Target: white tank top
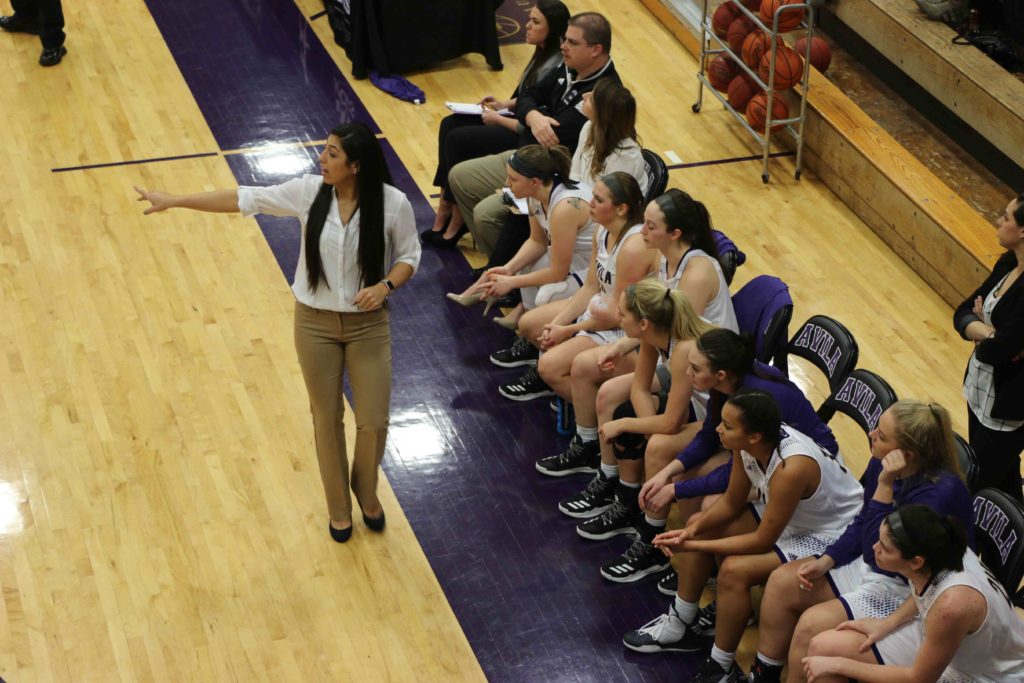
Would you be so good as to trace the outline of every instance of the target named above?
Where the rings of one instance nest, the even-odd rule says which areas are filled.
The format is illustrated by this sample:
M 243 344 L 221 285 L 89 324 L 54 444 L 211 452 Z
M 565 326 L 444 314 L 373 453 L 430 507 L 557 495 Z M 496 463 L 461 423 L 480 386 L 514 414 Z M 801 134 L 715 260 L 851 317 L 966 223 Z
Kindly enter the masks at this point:
M 840 456 L 834 456 L 818 445 L 809 437 L 785 423 L 782 427 L 781 442 L 772 454 L 764 472 L 754 457 L 745 451 L 740 451 L 745 473 L 759 493 L 761 503 L 768 504 L 770 497 L 768 482 L 785 459 L 797 455 L 809 456 L 817 462 L 820 470 L 820 482 L 818 488 L 810 497 L 800 500 L 786 528 L 805 530 L 813 533 L 829 535 L 842 533 L 860 510 L 863 502 L 861 485 L 845 467 Z
M 628 228 L 620 238 L 610 252 L 608 248 L 608 242 L 611 236 L 608 230 L 603 226 L 597 225 L 597 243 L 596 268 L 600 294 L 610 296 L 615 292 L 616 272 L 616 261 L 620 250 L 625 242 L 634 235 L 639 234 L 643 226 L 637 225 Z
M 934 576 L 922 595 L 913 594 L 921 620 L 921 628 L 926 631 L 928 611 L 942 593 L 951 587 L 963 585 L 976 589 L 985 599 L 988 608 L 985 620 L 976 632 L 965 637 L 949 665 L 956 672 L 970 677 L 971 681 L 983 681 L 987 683 L 1019 683 L 1024 680 L 1024 622 L 1016 614 L 1003 588 L 972 551 L 968 550 L 964 557 L 964 570 L 960 572 L 946 571 Z
M 550 217 L 558 203 L 575 196 L 589 205 L 592 195 L 592 188 L 584 183 L 579 183 L 576 189 L 569 189 L 563 184 L 558 184 L 552 191 L 549 201 L 548 213 L 544 212 L 540 202 L 532 198 L 528 198 L 528 204 L 531 215 L 535 218 L 546 234 L 549 246 L 551 242 Z M 572 261 L 569 269 L 571 273 L 585 273 L 588 267 L 591 253 L 593 234 L 597 226 L 589 217 L 582 228 L 578 230 L 574 247 Z
M 701 249 L 692 248 L 685 253 L 672 274 L 668 274 L 668 259 L 662 255 L 659 267 L 659 279 L 671 288 L 677 288 L 686 266 L 691 259 L 700 256 L 707 258 L 713 264 L 718 280 L 718 290 L 716 296 L 707 304 L 702 316 L 716 326 L 725 328 L 735 332 L 739 331 L 738 325 L 727 284 L 719 262 Z

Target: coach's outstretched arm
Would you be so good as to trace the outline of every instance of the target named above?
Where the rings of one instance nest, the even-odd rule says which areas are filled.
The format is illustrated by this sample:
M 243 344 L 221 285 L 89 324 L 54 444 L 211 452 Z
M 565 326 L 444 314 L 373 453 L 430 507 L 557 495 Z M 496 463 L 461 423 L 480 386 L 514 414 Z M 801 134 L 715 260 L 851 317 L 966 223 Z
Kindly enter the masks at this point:
M 238 199 L 238 193 L 236 189 L 214 191 L 185 195 L 177 195 L 155 190 L 146 190 L 134 185 L 135 191 L 140 195 L 136 201 L 147 201 L 151 204 L 143 213 L 147 215 L 163 211 L 172 208 L 183 208 L 207 212 L 220 213 L 239 212 Z

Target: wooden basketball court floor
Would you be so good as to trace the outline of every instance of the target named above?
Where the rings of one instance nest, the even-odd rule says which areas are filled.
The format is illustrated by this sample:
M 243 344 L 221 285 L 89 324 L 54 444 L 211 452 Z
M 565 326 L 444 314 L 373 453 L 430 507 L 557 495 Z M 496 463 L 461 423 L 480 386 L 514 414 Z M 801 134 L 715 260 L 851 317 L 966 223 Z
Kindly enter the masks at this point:
M 385 535 L 370 535 L 361 525 L 346 546 L 329 542 L 307 403 L 291 340 L 291 295 L 274 240 L 295 240 L 295 229 L 231 217 L 175 212 L 143 218 L 131 185 L 185 192 L 234 186 L 243 178 L 271 179 L 302 173 L 332 122 L 310 114 L 300 133 L 245 138 L 245 130 L 276 130 L 246 103 L 259 100 L 299 119 L 324 97 L 353 118 L 369 111 L 390 150 L 425 229 L 439 122 L 445 100 L 472 101 L 485 94 L 510 92 L 530 48 L 503 47 L 504 72 L 491 72 L 477 55 L 410 77 L 428 94 L 425 106 L 406 105 L 349 76 L 349 65 L 314 0 L 230 0 L 182 6 L 162 0 L 65 0 L 69 55 L 57 69 L 41 69 L 35 37 L 0 34 L 3 161 L 0 171 L 0 675 L 8 681 L 133 681 L 676 680 L 695 665 L 695 658 L 626 656 L 616 638 L 659 613 L 666 600 L 650 586 L 610 587 L 596 575 L 610 548 L 583 547 L 551 502 L 584 482 L 538 482 L 531 460 L 561 449 L 546 406 L 502 405 L 485 353 L 508 339 L 475 312 L 453 311 L 442 292 L 465 285 L 468 275 L 462 256 L 425 251 L 422 269 L 395 302 L 395 407 L 382 496 L 390 523 Z M 951 309 L 812 175 L 793 180 L 793 158 L 779 158 L 765 187 L 757 161 L 697 165 L 671 172 L 671 182 L 706 202 L 715 220 L 749 255 L 733 289 L 759 273 L 777 274 L 789 283 L 795 303 L 794 324 L 820 312 L 841 319 L 861 342 L 861 365 L 885 375 L 900 396 L 940 401 L 952 410 L 958 430 L 967 428 L 959 382 L 970 348 L 951 331 Z M 571 0 L 571 10 L 602 10 L 613 22 L 616 66 L 638 99 L 643 145 L 695 165 L 756 154 L 748 135 L 715 104 L 693 115 L 696 63 L 636 0 Z M 265 65 L 229 76 L 252 100 L 220 102 L 215 76 L 238 66 L 221 47 L 238 34 L 270 51 L 293 47 L 301 67 L 327 54 L 336 78 L 352 87 L 317 93 L 317 76 L 300 68 L 289 82 L 300 96 L 247 84 Z M 843 452 L 858 471 L 868 458 L 864 434 L 837 417 Z M 792 372 L 816 404 L 824 383 L 797 363 Z M 525 528 L 548 544 L 527 557 L 517 535 Z M 223 40 L 187 41 L 201 26 L 216 23 Z M 278 32 L 286 15 L 305 25 Z M 750 635 L 740 663 L 749 665 Z

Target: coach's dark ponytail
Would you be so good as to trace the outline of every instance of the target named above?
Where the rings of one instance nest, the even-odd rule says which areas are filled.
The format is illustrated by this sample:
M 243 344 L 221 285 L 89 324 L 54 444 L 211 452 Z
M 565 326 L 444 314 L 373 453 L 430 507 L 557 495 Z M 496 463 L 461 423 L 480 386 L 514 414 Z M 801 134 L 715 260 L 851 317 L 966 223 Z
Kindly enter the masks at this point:
M 360 215 L 359 228 L 358 261 L 361 285 L 365 287 L 379 282 L 384 276 L 384 183 L 391 184 L 392 180 L 379 143 L 372 131 L 362 123 L 350 123 L 341 125 L 331 130 L 330 135 L 337 137 L 349 162 L 358 168 L 356 175 L 358 210 Z M 333 186 L 323 183 L 309 211 L 304 238 L 306 267 L 309 290 L 315 293 L 321 283 L 331 288 L 324 273 L 319 244 L 325 222 L 332 203 Z

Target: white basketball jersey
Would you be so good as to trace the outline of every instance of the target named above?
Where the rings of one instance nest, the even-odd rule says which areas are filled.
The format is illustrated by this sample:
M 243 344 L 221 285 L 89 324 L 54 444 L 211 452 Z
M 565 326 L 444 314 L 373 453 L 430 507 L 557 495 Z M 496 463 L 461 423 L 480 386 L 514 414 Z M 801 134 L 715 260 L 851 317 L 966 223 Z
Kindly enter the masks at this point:
M 843 532 L 861 508 L 863 491 L 861 485 L 845 467 L 840 456 L 833 456 L 807 436 L 790 426 L 783 424 L 780 444 L 773 452 L 764 472 L 754 457 L 745 451 L 741 451 L 744 470 L 752 485 L 758 490 L 761 502 L 767 506 L 770 500 L 769 481 L 785 459 L 798 455 L 812 457 L 820 468 L 820 482 L 816 491 L 809 497 L 799 502 L 786 528 L 826 534 Z
M 563 184 L 558 184 L 552 191 L 549 201 L 547 214 L 543 210 L 539 202 L 531 198 L 528 201 L 530 212 L 544 231 L 547 237 L 549 246 L 551 241 L 550 222 L 550 216 L 559 202 L 575 197 L 588 204 L 591 200 L 592 194 L 592 187 L 579 182 L 577 189 L 569 189 Z M 572 260 L 569 271 L 575 273 L 585 273 L 589 265 L 592 246 L 593 234 L 597 226 L 588 216 L 587 221 L 581 229 L 577 231 Z
M 722 327 L 738 333 L 738 325 L 727 284 L 719 262 L 700 249 L 690 249 L 682 258 L 673 273 L 669 275 L 667 258 L 663 255 L 659 267 L 659 279 L 672 289 L 677 288 L 686 266 L 693 258 L 700 256 L 706 257 L 713 264 L 718 280 L 718 291 L 716 295 L 706 306 L 702 316 L 717 327 Z
M 608 230 L 602 226 L 597 226 L 597 243 L 596 266 L 600 294 L 611 296 L 615 291 L 616 263 L 619 252 L 626 241 L 632 236 L 640 233 L 643 225 L 636 225 L 627 229 L 609 252 L 607 243 L 610 237 Z
M 975 633 L 967 635 L 949 665 L 951 677 L 957 679 L 956 673 L 970 680 L 988 683 L 1019 683 L 1024 680 L 1024 622 L 1015 612 L 1005 591 L 972 551 L 968 550 L 964 557 L 964 570 L 960 572 L 943 572 L 933 578 L 922 596 L 913 595 L 918 608 L 922 627 L 927 630 L 927 612 L 942 593 L 951 587 L 963 585 L 971 587 L 983 595 L 987 604 L 987 615 L 982 625 Z

